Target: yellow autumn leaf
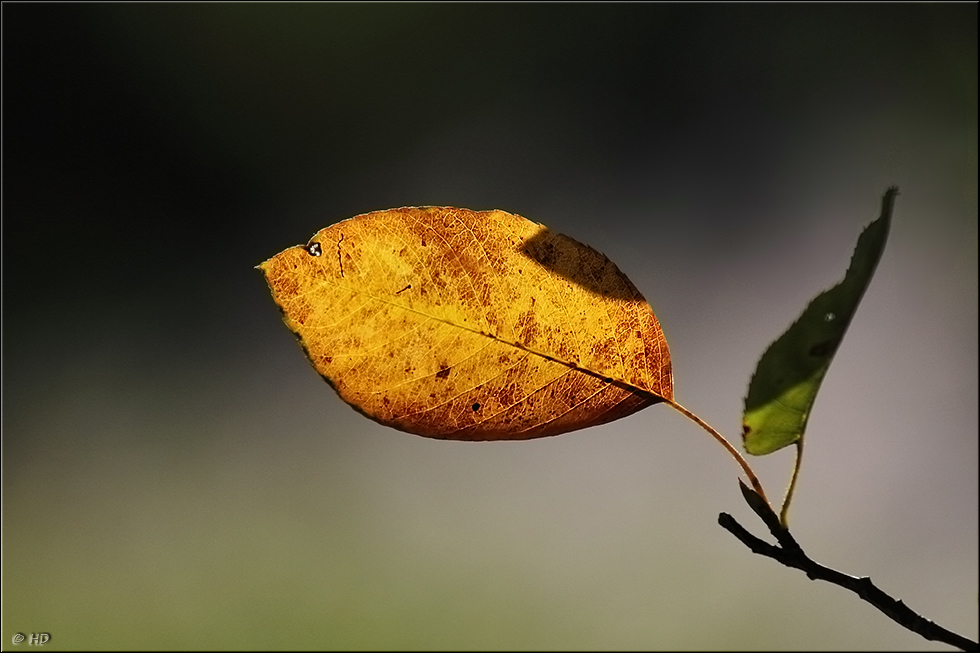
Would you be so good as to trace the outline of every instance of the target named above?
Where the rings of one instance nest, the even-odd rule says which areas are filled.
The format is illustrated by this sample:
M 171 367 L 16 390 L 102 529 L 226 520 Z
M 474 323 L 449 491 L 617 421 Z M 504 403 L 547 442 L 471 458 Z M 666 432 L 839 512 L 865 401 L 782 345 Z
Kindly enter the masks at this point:
M 601 253 L 520 216 L 498 210 L 481 212 L 449 207 L 408 207 L 363 214 L 322 229 L 304 246 L 291 247 L 259 265 L 289 328 L 295 333 L 315 368 L 351 406 L 382 424 L 427 437 L 462 440 L 516 440 L 554 435 L 611 421 L 673 396 L 668 345 L 652 309 L 628 278 Z

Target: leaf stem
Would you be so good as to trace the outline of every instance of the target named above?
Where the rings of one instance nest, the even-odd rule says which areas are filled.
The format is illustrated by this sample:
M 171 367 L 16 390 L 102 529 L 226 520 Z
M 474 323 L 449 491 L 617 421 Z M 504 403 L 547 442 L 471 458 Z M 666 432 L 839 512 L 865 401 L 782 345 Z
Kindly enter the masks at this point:
M 785 494 L 780 514 L 780 523 L 784 528 L 788 529 L 788 511 L 795 489 L 801 467 L 801 463 L 803 452 L 803 442 L 804 438 L 800 437 L 796 442 L 796 453 L 793 473 Z
M 716 439 L 732 456 L 741 467 L 756 493 L 762 497 L 765 501 L 771 507 L 761 484 L 758 478 L 745 459 L 735 447 L 719 432 L 695 414 L 681 405 L 671 400 L 664 399 L 663 401 L 679 412 L 699 425 Z

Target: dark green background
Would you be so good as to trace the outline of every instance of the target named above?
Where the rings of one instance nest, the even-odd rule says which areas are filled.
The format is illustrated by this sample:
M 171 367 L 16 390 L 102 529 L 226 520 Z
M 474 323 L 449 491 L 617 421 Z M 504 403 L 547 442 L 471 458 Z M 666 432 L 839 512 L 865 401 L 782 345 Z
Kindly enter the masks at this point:
M 753 555 L 714 522 L 722 509 L 761 531 L 736 489 L 737 466 L 701 430 L 660 406 L 611 425 L 528 443 L 471 444 L 431 441 L 380 427 L 351 410 L 319 379 L 284 326 L 254 265 L 333 222 L 367 211 L 405 205 L 442 204 L 517 212 L 606 252 L 651 300 L 671 344 L 678 400 L 737 440 L 742 397 L 757 358 L 816 294 L 841 279 L 856 238 L 890 183 L 901 186 L 891 240 L 817 400 L 792 523 L 800 541 L 820 562 L 872 578 L 923 614 L 967 636 L 977 637 L 977 5 L 965 4 L 841 5 L 3 4 L 3 646 L 17 633 L 50 632 L 50 648 L 363 648 L 944 649 L 905 631 L 847 593 Z M 770 494 L 779 496 L 792 462 L 788 451 L 757 462 Z

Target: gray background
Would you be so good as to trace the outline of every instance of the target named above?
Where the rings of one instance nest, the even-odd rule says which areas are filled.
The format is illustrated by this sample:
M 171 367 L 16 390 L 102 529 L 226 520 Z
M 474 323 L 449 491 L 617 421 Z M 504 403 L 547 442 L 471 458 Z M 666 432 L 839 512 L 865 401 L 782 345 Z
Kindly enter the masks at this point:
M 607 253 L 651 301 L 672 347 L 677 399 L 737 441 L 742 397 L 758 356 L 816 294 L 841 278 L 860 229 L 873 218 L 888 184 L 901 186 L 890 242 L 816 402 L 792 525 L 813 558 L 851 573 L 866 574 L 929 618 L 977 638 L 977 4 L 848 5 L 120 5 L 3 3 L 3 642 L 17 632 L 51 632 L 50 648 L 344 648 L 947 649 L 910 634 L 846 592 L 752 554 L 714 522 L 720 510 L 763 532 L 736 490 L 737 467 L 704 432 L 661 405 L 609 425 L 533 442 L 482 444 L 431 441 L 378 426 L 351 410 L 320 380 L 283 324 L 254 265 L 333 222 L 367 211 L 405 205 L 440 204 L 515 211 Z M 771 495 L 780 496 L 793 456 L 787 451 L 754 462 Z

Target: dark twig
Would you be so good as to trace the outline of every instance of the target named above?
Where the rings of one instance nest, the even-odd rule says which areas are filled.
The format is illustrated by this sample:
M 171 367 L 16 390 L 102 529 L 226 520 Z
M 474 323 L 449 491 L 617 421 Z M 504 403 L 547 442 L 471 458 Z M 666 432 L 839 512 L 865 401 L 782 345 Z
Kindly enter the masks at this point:
M 965 651 L 978 650 L 977 643 L 942 627 L 912 610 L 901 601 L 893 598 L 874 585 L 869 577 L 854 577 L 824 566 L 814 561 L 807 556 L 788 530 L 782 527 L 775 513 L 754 491 L 740 481 L 742 493 L 750 507 L 762 518 L 779 545 L 775 546 L 758 538 L 743 527 L 728 513 L 720 513 L 718 523 L 743 543 L 754 553 L 774 559 L 786 566 L 804 571 L 811 580 L 823 580 L 853 591 L 862 599 L 871 604 L 897 623 L 929 640 L 946 643 Z

